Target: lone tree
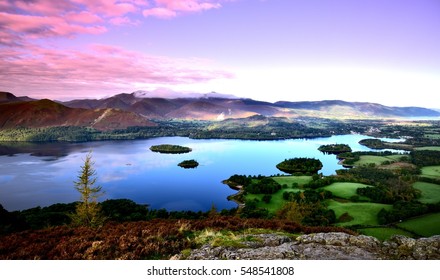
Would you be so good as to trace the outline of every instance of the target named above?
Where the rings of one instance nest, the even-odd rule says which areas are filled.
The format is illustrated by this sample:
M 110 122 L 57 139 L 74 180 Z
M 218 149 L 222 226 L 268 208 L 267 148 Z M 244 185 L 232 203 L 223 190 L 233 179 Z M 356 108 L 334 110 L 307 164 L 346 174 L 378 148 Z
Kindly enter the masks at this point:
M 75 189 L 81 194 L 80 203 L 76 207 L 76 212 L 71 217 L 73 224 L 95 227 L 102 225 L 104 221 L 104 218 L 101 212 L 101 208 L 97 201 L 97 200 L 103 193 L 101 186 L 95 186 L 97 178 L 95 169 L 93 167 L 94 163 L 92 159 L 91 151 L 86 156 L 86 157 L 79 173 L 77 181 L 74 181 Z

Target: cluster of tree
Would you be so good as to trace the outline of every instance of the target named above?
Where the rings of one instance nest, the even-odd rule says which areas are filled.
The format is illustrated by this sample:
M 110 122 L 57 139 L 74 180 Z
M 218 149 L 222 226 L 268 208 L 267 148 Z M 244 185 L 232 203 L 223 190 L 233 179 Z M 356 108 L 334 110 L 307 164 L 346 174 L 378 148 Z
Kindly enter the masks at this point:
M 423 182 L 434 184 L 436 184 L 440 185 L 440 178 L 436 178 L 420 176 L 418 179 L 418 181 Z
M 240 209 L 240 217 L 243 218 L 269 218 L 270 216 L 269 211 L 265 208 L 258 207 L 259 200 L 258 199 L 254 199 L 252 200 L 246 200 L 243 208 Z
M 349 182 L 357 182 L 373 186 L 374 187 L 358 188 L 357 192 L 358 195 L 369 197 L 373 202 L 388 203 L 393 203 L 400 200 L 409 201 L 417 198 L 420 196 L 420 192 L 412 187 L 413 183 L 417 180 L 417 176 L 413 175 L 402 175 L 392 170 L 382 169 L 369 166 L 362 166 L 351 169 L 345 170 L 338 170 L 337 172 L 339 179 Z
M 325 177 L 322 177 L 318 178 L 314 177 L 314 180 L 313 180 L 308 183 L 304 184 L 304 188 L 316 189 L 324 187 L 329 185 L 335 182 L 339 181 L 338 177 L 334 176 L 329 176 Z
M 360 144 L 372 149 L 384 149 L 389 148 L 387 145 L 387 143 L 379 139 L 362 139 L 364 140 L 360 140 L 359 143 Z
M 293 201 L 285 203 L 281 209 L 277 212 L 276 216 L 281 219 L 285 219 L 290 220 L 296 222 L 300 224 L 311 226 L 327 226 L 336 222 L 336 216 L 334 211 L 326 208 L 323 204 L 319 202 L 315 203 L 310 203 Z
M 412 163 L 420 167 L 427 166 L 440 165 L 440 151 L 426 150 L 415 150 L 410 153 L 412 161 Z
M 175 154 L 188 153 L 192 151 L 192 149 L 191 148 L 178 145 L 166 144 L 162 144 L 160 145 L 154 145 L 150 147 L 150 150 L 154 152 L 171 154 Z
M 359 144 L 363 145 L 372 149 L 392 149 L 411 150 L 412 146 L 406 143 L 394 143 L 388 142 L 378 139 L 364 139 L 360 141 L 359 140 Z
M 321 161 L 317 159 L 311 158 L 304 158 L 300 157 L 302 158 L 296 158 L 286 159 L 280 163 L 276 165 L 277 168 L 282 171 L 291 174 L 296 174 L 300 175 L 301 174 L 309 175 L 316 174 L 323 166 Z
M 0 141 L 26 141 L 35 142 L 58 141 L 85 141 L 100 140 L 99 134 L 100 136 L 101 132 L 95 129 L 85 127 L 65 126 L 61 127 L 32 128 L 27 128 L 19 127 L 12 129 L 8 129 L 0 130 Z
M 419 198 L 421 194 L 419 190 L 415 189 L 410 185 L 409 185 L 404 182 L 395 179 L 393 187 L 372 187 L 358 188 L 356 191 L 358 195 L 363 196 L 369 197 L 372 201 L 382 203 L 393 203 L 401 200 L 406 201 L 410 201 Z
M 367 155 L 378 156 L 382 156 L 401 155 L 400 153 L 396 153 L 389 151 L 363 151 L 361 152 L 350 152 L 342 153 L 337 156 L 338 159 L 343 160 L 343 165 L 346 166 L 350 166 L 350 167 L 354 165 L 354 163 L 360 160 L 360 156 Z M 406 155 L 402 155 L 402 157 L 401 161 L 409 161 L 409 159 Z
M 318 190 L 306 189 L 308 190 L 297 192 L 291 192 L 287 191 L 283 193 L 283 199 L 289 201 L 294 201 L 302 203 L 316 203 L 333 197 L 333 195 L 330 191 L 324 190 L 316 191 Z
M 280 190 L 281 190 L 282 186 L 270 177 L 264 177 L 261 179 L 252 180 L 250 184 L 244 185 L 244 190 L 246 193 L 257 194 L 271 194 L 275 193 Z
M 249 185 L 252 181 L 252 177 L 250 176 L 234 174 L 234 175 L 231 176 L 226 180 L 223 182 L 227 184 L 231 187 L 242 186 L 244 186 Z
M 192 159 L 190 160 L 185 160 L 179 163 L 178 166 L 179 166 L 186 169 L 189 168 L 196 168 L 199 164 L 196 160 Z
M 416 201 L 398 201 L 393 204 L 393 208 L 389 211 L 382 209 L 378 214 L 378 219 L 380 224 L 388 224 L 401 221 L 415 216 L 419 216 L 424 214 L 438 212 L 440 211 L 440 203 L 432 204 L 424 204 L 420 202 Z
M 323 153 L 336 154 L 351 152 L 352 150 L 350 146 L 346 144 L 329 144 L 327 145 L 322 145 L 317 149 Z

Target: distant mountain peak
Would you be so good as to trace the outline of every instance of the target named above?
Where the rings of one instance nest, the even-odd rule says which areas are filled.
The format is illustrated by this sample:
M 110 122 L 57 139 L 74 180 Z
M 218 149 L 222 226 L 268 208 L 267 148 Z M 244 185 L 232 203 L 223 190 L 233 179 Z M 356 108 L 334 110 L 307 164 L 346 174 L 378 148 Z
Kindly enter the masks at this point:
M 191 92 L 193 93 L 185 92 L 178 92 L 170 90 L 171 89 L 162 88 L 158 89 L 152 91 L 140 90 L 135 91 L 131 93 L 134 97 L 139 98 L 163 98 L 167 99 L 188 98 L 195 98 L 193 99 L 202 98 L 213 98 L 234 99 L 240 99 L 234 95 L 228 94 L 224 94 L 213 91 L 208 93 L 199 93 Z

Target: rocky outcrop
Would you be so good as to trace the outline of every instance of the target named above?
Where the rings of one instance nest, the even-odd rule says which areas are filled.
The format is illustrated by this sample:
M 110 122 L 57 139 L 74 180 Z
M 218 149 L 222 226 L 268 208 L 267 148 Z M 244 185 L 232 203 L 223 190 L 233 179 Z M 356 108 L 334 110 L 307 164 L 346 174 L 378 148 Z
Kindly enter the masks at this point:
M 208 260 L 226 259 L 231 260 L 237 259 L 254 260 L 284 259 L 321 260 L 363 260 L 386 259 L 440 259 L 440 236 L 435 236 L 428 238 L 414 239 L 402 236 L 394 236 L 388 241 L 382 242 L 373 237 L 361 235 L 355 236 L 344 233 L 320 233 L 304 235 L 295 238 L 277 234 L 260 234 L 243 236 L 242 240 L 253 240 L 251 241 L 243 241 L 236 246 L 223 247 L 206 244 L 198 249 L 192 250 L 189 254 L 176 256 L 177 259 Z

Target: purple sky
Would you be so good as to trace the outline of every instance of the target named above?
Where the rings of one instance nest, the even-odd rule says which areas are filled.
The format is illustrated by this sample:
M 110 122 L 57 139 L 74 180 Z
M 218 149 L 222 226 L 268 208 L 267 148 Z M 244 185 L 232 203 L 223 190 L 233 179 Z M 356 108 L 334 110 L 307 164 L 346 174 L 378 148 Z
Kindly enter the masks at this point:
M 38 98 L 46 97 L 63 100 L 77 98 L 98 98 L 124 92 L 143 90 L 158 92 L 206 93 L 212 91 L 267 101 L 341 99 L 349 101 L 366 101 L 399 106 L 407 105 L 440 108 L 440 0 L 180 0 L 0 0 L 0 90 Z

